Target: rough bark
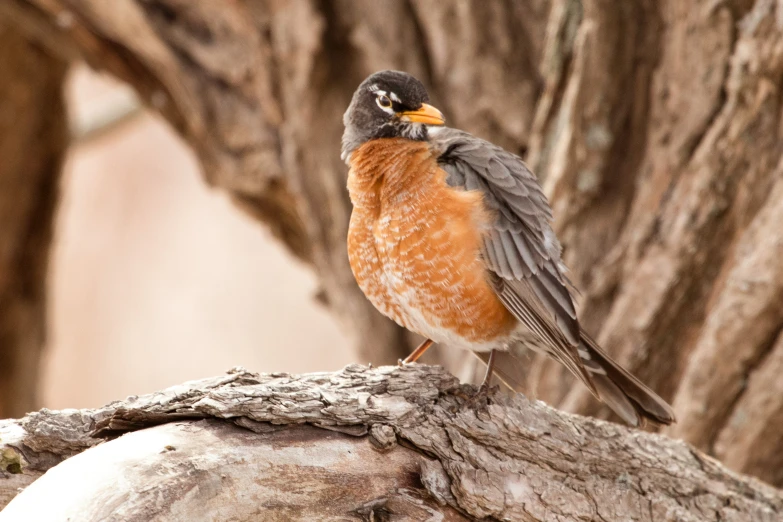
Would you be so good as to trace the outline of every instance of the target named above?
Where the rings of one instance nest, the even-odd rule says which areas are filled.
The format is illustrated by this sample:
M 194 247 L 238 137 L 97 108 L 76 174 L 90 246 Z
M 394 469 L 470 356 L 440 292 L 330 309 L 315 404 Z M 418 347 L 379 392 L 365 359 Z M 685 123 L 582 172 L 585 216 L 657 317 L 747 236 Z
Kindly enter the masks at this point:
M 783 145 L 780 138 L 783 43 L 780 5 L 769 1 L 707 2 L 634 2 L 621 4 L 585 1 L 568 68 L 553 70 L 545 97 L 562 99 L 561 105 L 541 119 L 543 141 L 552 145 L 533 155 L 556 207 L 557 225 L 576 284 L 583 289 L 582 321 L 622 363 L 673 402 L 679 422 L 666 432 L 689 441 L 739 468 L 781 485 L 780 437 L 783 396 L 769 392 L 779 388 L 778 338 L 783 325 L 781 243 Z M 559 368 L 540 369 L 540 396 L 577 412 L 597 414 L 597 405 L 582 390 L 572 389 Z
M 783 513 L 783 493 L 753 479 L 730 471 L 683 442 L 597 420 L 564 413 L 524 398 L 491 395 L 483 408 L 472 397 L 477 388 L 463 384 L 439 367 L 419 366 L 370 368 L 353 364 L 340 372 L 294 376 L 283 374 L 257 375 L 238 369 L 222 377 L 190 382 L 148 396 L 132 397 L 96 410 L 40 411 L 17 421 L 1 421 L 3 469 L 0 492 L 14 493 L 21 477 L 33 478 L 51 470 L 16 497 L 0 515 L 0 520 L 67 520 L 76 514 L 80 520 L 255 520 L 262 515 L 264 520 L 566 520 L 641 521 L 778 520 Z
M 374 311 L 355 286 L 346 259 L 344 240 L 350 209 L 344 188 L 345 170 L 338 157 L 341 116 L 356 85 L 371 71 L 390 67 L 406 69 L 423 79 L 451 123 L 523 154 L 545 182 L 574 282 L 583 290 L 580 313 L 585 326 L 622 363 L 673 403 L 680 422 L 668 431 L 741 469 L 782 485 L 781 467 L 783 394 L 778 393 L 783 309 L 780 222 L 782 184 L 781 96 L 783 89 L 783 6 L 774 0 L 626 1 L 591 0 L 461 1 L 410 0 L 389 2 L 334 0 L 255 1 L 103 0 L 7 0 L 0 8 L 34 37 L 70 57 L 78 56 L 130 83 L 181 132 L 200 157 L 206 178 L 266 222 L 295 255 L 311 263 L 323 282 L 323 296 L 355 334 L 363 361 L 392 362 L 404 353 L 408 336 Z M 530 389 L 533 394 L 565 409 L 602 416 L 607 414 L 560 368 L 538 359 L 531 366 Z
M 0 18 L 0 152 L 0 418 L 19 416 L 38 407 L 36 399 L 40 357 L 44 346 L 46 322 L 46 272 L 60 169 L 68 139 L 65 111 L 61 90 L 66 67 L 63 62 L 50 56 L 38 44 L 29 42 L 15 27 Z

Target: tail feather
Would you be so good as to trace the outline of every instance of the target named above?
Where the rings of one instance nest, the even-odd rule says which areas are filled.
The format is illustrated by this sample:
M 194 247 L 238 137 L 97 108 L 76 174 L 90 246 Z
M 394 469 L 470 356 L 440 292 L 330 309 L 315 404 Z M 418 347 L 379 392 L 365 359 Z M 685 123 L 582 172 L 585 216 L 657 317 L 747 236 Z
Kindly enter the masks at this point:
M 586 384 L 597 391 L 597 398 L 604 402 L 620 417 L 627 423 L 634 426 L 644 425 L 646 420 L 667 425 L 676 421 L 674 413 L 670 405 L 635 377 L 610 358 L 586 333 L 582 332 L 578 351 L 587 375 L 591 382 Z M 495 373 L 506 386 L 515 391 L 524 391 L 529 367 L 521 361 L 518 354 L 511 352 L 496 352 Z M 474 354 L 486 363 L 490 352 Z M 576 376 L 581 380 L 585 380 L 585 371 Z
M 674 412 L 669 404 L 635 377 L 610 358 L 588 335 L 582 331 L 580 349 L 580 356 L 584 349 L 589 355 L 589 360 L 603 368 L 603 374 L 590 372 L 601 399 L 626 421 L 634 425 L 643 425 L 646 418 L 656 423 L 668 425 L 676 421 Z M 635 411 L 635 423 L 628 415 L 628 402 Z M 589 372 L 591 366 L 586 365 Z

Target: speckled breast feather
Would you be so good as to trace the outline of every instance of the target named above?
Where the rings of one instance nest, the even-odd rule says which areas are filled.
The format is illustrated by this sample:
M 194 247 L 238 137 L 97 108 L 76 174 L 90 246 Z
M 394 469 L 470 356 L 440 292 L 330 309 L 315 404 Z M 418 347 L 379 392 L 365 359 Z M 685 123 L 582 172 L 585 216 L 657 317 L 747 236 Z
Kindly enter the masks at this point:
M 354 206 L 348 236 L 348 251 L 351 267 L 360 287 L 368 298 L 379 310 L 402 326 L 434 340 L 478 351 L 499 347 L 518 323 L 500 301 L 487 280 L 485 267 L 480 255 L 481 237 L 487 218 L 480 193 L 454 189 L 445 183 L 446 172 L 440 169 L 427 143 L 395 138 L 370 140 L 351 155 L 348 189 Z

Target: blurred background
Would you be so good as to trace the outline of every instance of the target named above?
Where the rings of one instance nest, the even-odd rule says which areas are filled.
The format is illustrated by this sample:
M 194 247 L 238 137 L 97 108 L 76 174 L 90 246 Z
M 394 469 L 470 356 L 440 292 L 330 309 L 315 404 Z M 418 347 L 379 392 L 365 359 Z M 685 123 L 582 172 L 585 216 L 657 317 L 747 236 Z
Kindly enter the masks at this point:
M 734 468 L 783 486 L 783 95 L 783 4 L 764 0 L 703 1 L 497 0 L 401 0 L 384 2 L 336 0 L 114 0 L 4 0 L 0 12 L 0 419 L 38 408 L 93 406 L 243 365 L 254 371 L 306 372 L 337 369 L 349 362 L 387 364 L 405 356 L 418 340 L 378 314 L 358 290 L 349 269 L 344 245 L 350 210 L 339 148 L 343 113 L 356 86 L 371 72 L 389 68 L 406 70 L 422 80 L 450 123 L 522 155 L 539 177 L 552 204 L 571 278 L 580 290 L 581 323 L 621 363 L 673 404 L 679 423 L 661 431 L 690 442 Z M 568 411 L 611 418 L 562 368 L 531 355 L 526 393 Z M 423 361 L 444 364 L 466 381 L 479 371 L 467 355 L 438 346 Z
M 354 359 L 354 345 L 325 307 L 314 300 L 318 282 L 312 271 L 291 256 L 264 226 L 237 209 L 223 193 L 209 189 L 202 178 L 196 158 L 171 128 L 157 116 L 143 109 L 131 89 L 80 64 L 70 70 L 65 86 L 68 115 L 79 138 L 69 148 L 65 158 L 49 270 L 49 329 L 42 363 L 41 404 L 50 408 L 95 407 L 128 395 L 151 392 L 185 380 L 211 376 L 238 365 L 258 371 L 312 372 L 338 369 Z

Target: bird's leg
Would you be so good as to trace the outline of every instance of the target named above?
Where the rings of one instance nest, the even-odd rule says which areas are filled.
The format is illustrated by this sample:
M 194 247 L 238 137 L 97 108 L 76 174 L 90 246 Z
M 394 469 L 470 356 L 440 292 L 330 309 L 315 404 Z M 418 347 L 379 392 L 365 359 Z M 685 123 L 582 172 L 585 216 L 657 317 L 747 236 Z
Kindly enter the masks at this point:
M 427 351 L 433 343 L 432 339 L 427 339 L 421 343 L 405 360 L 399 361 L 399 365 L 403 365 L 415 362 Z
M 482 382 L 475 394 L 469 398 L 468 403 L 471 407 L 475 408 L 477 412 L 486 412 L 489 402 L 490 388 L 490 384 L 494 371 L 496 350 L 492 349 L 490 353 L 487 363 L 486 373 Z
M 492 349 L 488 360 L 485 375 L 483 380 L 479 388 L 478 394 L 486 393 L 489 388 L 490 383 L 494 372 L 496 350 Z

